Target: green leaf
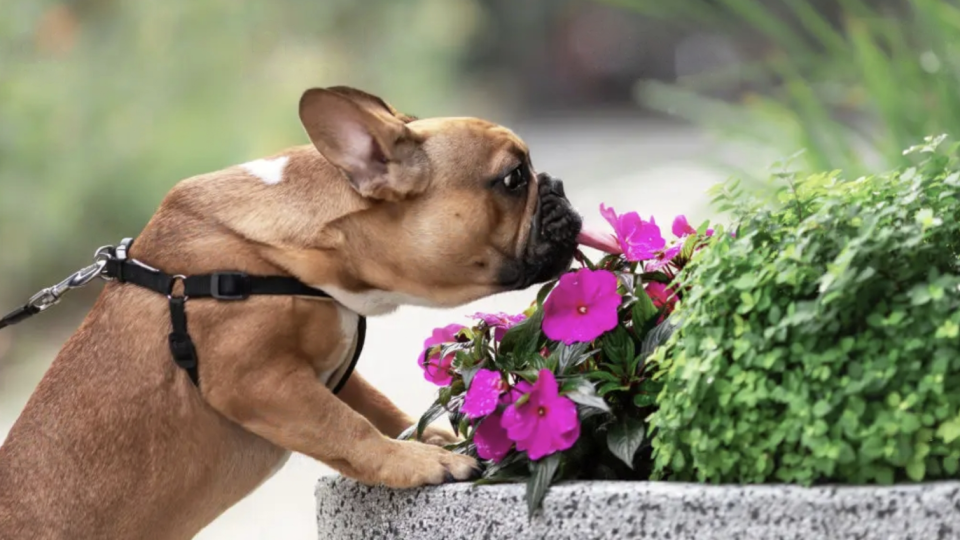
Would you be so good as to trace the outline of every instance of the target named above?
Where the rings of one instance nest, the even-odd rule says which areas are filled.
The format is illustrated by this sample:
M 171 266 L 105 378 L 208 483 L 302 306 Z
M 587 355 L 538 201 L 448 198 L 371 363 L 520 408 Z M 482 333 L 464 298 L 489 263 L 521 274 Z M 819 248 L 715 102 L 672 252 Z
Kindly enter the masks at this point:
M 710 219 L 704 221 L 698 226 L 696 230 L 698 236 L 705 236 L 706 232 L 710 227 Z
M 561 457 L 560 453 L 556 453 L 531 463 L 531 475 L 527 483 L 526 496 L 528 511 L 528 517 L 532 517 L 541 506 L 555 474 L 560 465 Z
M 640 393 L 642 394 L 635 394 L 633 398 L 633 402 L 636 407 L 642 408 L 651 406 L 656 403 L 656 395 L 654 394 Z
M 541 326 L 543 318 L 543 310 L 537 310 L 533 315 L 511 328 L 505 333 L 501 342 L 499 348 L 501 354 L 513 353 L 517 357 L 524 355 L 538 352 L 538 346 L 541 336 Z
M 942 439 L 947 445 L 960 438 L 960 418 L 954 418 L 952 420 L 942 423 L 935 434 Z
M 438 401 L 442 406 L 446 407 L 450 400 L 452 396 L 452 387 L 442 387 L 439 391 Z
M 637 451 L 644 440 L 646 428 L 643 422 L 637 419 L 627 417 L 615 423 L 608 429 L 607 436 L 607 445 L 611 452 L 625 464 L 632 469 L 634 457 Z
M 536 299 L 539 309 L 541 309 L 546 299 L 550 292 L 554 289 L 558 282 L 558 280 L 553 280 L 543 285 L 538 292 Z
M 570 368 L 578 366 L 591 357 L 597 351 L 592 351 L 586 352 L 589 345 L 588 343 L 578 343 L 571 346 L 559 345 L 559 353 L 558 372 L 562 375 Z
M 614 391 L 624 391 L 629 389 L 630 387 L 626 385 L 623 385 L 618 382 L 611 382 L 609 383 L 605 383 L 599 387 L 598 392 L 599 395 L 602 396 Z
M 911 462 L 906 468 L 907 475 L 912 480 L 916 482 L 922 481 L 925 478 L 926 470 L 925 462 L 922 458 Z
M 672 316 L 671 316 L 658 325 L 645 336 L 641 346 L 640 355 L 645 359 L 654 352 L 655 349 L 666 342 L 675 332 L 680 326 Z
M 604 355 L 615 363 L 622 365 L 628 365 L 635 355 L 635 348 L 634 341 L 629 333 L 622 325 L 618 325 L 614 330 L 603 337 L 602 350 Z
M 585 374 L 589 378 L 594 379 L 606 382 L 614 382 L 619 383 L 621 382 L 621 378 L 611 373 L 604 371 L 592 371 Z
M 474 377 L 482 367 L 481 365 L 477 365 L 472 367 L 460 369 L 459 372 L 463 380 L 466 389 L 469 389 L 471 383 Z
M 696 247 L 700 239 L 697 235 L 691 235 L 685 240 L 683 244 L 680 252 L 680 256 L 683 260 L 688 261 L 692 258 Z
M 594 385 L 585 380 L 580 379 L 580 383 L 575 390 L 565 394 L 567 398 L 581 406 L 587 408 L 595 409 L 600 412 L 607 413 L 611 412 L 607 403 L 597 393 Z
M 442 416 L 447 412 L 439 400 L 433 403 L 421 417 L 417 424 L 406 429 L 396 438 L 399 440 L 408 440 L 415 437 L 416 440 L 420 440 L 424 430 L 427 426 Z
M 658 310 L 649 296 L 643 289 L 637 291 L 636 301 L 631 308 L 631 317 L 634 329 L 638 332 L 642 331 L 650 321 L 657 316 Z

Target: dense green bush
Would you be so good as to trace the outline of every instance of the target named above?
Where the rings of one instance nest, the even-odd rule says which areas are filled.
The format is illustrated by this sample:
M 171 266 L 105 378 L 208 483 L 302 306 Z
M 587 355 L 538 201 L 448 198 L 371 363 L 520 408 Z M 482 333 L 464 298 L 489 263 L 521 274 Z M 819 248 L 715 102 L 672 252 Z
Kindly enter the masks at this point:
M 876 176 L 848 179 L 835 172 L 799 178 L 784 173 L 776 200 L 759 201 L 739 192 L 735 183 L 721 187 L 716 199 L 734 215 L 736 239 L 725 235 L 700 254 L 683 279 L 692 289 L 676 312 L 682 329 L 657 354 L 663 366 L 659 410 L 653 416 L 655 467 L 664 478 L 713 482 L 876 483 L 928 480 L 955 476 L 960 458 L 960 208 L 960 172 L 955 145 L 941 152 L 942 136 L 905 152 L 916 157 L 915 165 Z

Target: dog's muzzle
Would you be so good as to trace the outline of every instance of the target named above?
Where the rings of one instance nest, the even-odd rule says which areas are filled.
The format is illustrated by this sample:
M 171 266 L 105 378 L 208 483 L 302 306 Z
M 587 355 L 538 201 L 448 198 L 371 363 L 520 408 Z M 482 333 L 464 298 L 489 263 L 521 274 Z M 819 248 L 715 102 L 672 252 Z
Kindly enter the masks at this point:
M 565 196 L 562 181 L 554 178 L 546 173 L 539 173 L 538 178 L 538 201 L 536 210 L 532 218 L 531 228 L 527 244 L 520 258 L 505 266 L 501 273 L 501 283 L 512 289 L 523 289 L 537 283 L 541 283 L 554 279 L 569 268 L 577 248 L 577 237 L 582 227 L 582 220 Z

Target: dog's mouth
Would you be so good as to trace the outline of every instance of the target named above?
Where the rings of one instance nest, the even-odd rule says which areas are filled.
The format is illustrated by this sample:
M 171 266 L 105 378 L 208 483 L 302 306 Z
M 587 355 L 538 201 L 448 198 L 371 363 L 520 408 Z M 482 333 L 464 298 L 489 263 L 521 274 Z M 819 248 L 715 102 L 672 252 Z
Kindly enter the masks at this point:
M 570 267 L 578 245 L 577 238 L 582 228 L 582 219 L 569 202 L 564 193 L 562 181 L 552 178 L 548 173 L 539 173 L 538 178 L 539 189 L 537 207 L 532 218 L 531 228 L 528 241 L 521 257 L 504 267 L 501 272 L 500 281 L 506 287 L 512 290 L 524 289 L 532 285 L 549 281 L 558 277 Z

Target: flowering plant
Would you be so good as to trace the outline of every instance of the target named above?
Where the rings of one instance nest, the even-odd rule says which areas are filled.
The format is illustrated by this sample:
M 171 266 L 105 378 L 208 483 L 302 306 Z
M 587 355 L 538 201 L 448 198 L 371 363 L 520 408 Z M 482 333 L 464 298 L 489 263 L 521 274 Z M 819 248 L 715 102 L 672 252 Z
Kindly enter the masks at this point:
M 440 387 L 438 399 L 401 438 L 419 438 L 427 425 L 446 414 L 462 441 L 447 448 L 477 457 L 485 467 L 479 483 L 526 481 L 528 512 L 535 512 L 552 482 L 575 479 L 647 479 L 652 469 L 649 445 L 644 444 L 647 434 L 646 418 L 652 413 L 661 384 L 651 376 L 654 371 L 647 361 L 653 351 L 674 331 L 675 323 L 667 318 L 686 292 L 671 284 L 713 233 L 706 222 L 695 230 L 682 215 L 673 220 L 673 239 L 667 242 L 653 217 L 646 221 L 635 212 L 619 214 L 601 204 L 600 212 L 613 229 L 613 233 L 582 232 L 578 242 L 606 253 L 596 264 L 578 251 L 575 258 L 578 267 L 543 285 L 529 309 L 519 314 L 475 314 L 472 326 L 453 324 L 435 330 L 425 342 L 419 361 L 426 379 Z

